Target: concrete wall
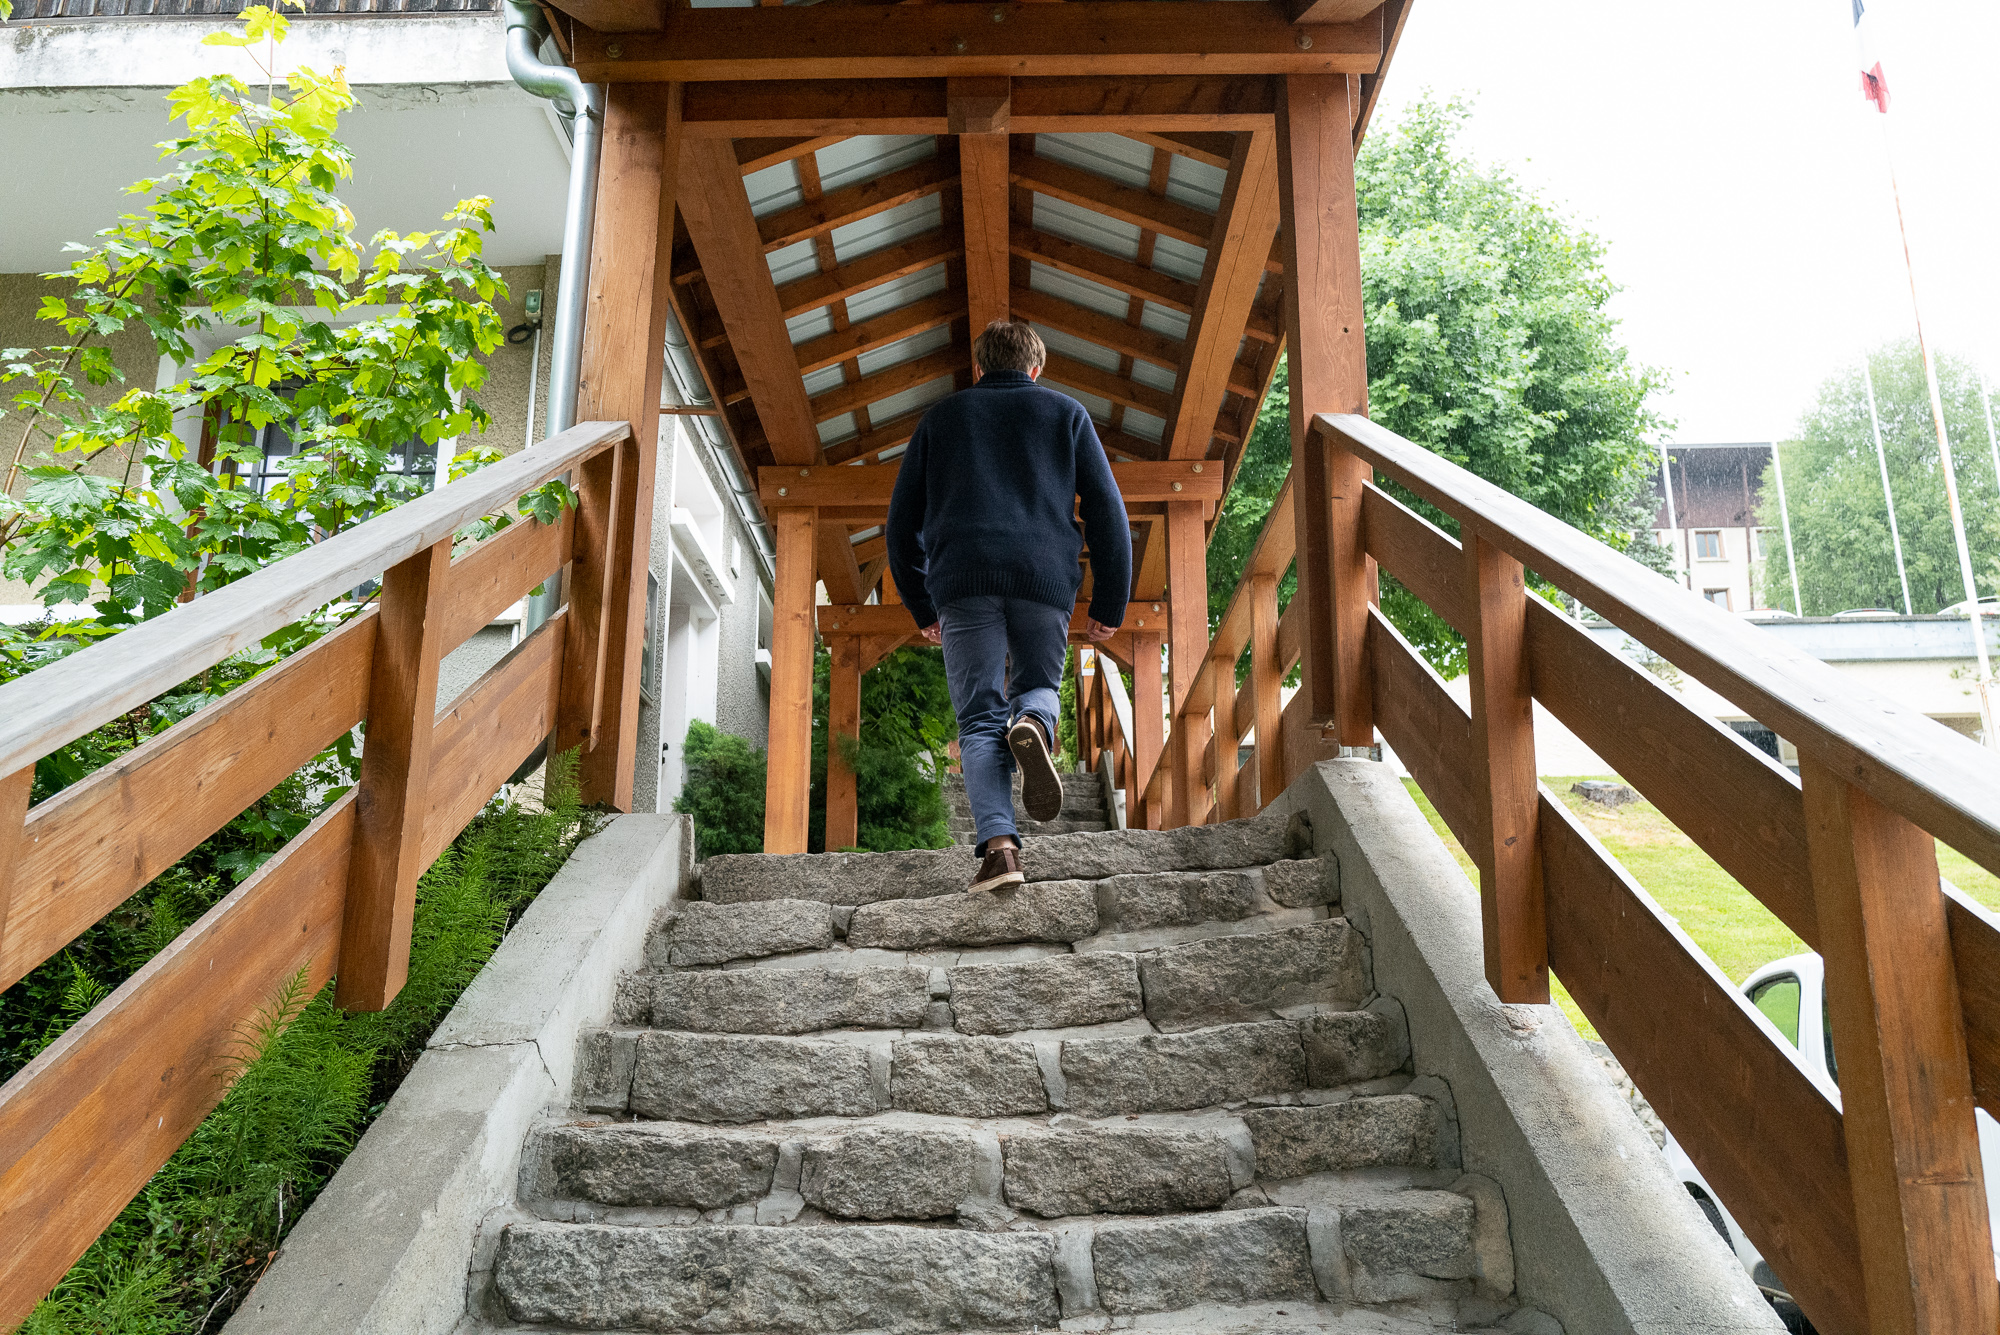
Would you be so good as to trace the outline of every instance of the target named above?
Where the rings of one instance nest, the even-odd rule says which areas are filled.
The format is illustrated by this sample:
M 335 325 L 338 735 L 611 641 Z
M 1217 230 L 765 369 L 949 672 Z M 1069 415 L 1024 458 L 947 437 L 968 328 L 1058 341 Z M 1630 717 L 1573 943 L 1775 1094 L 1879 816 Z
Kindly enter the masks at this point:
M 1400 1001 L 1408 1017 L 1415 1073 L 1443 1083 L 1455 1108 L 1464 1171 L 1493 1179 L 1506 1197 L 1519 1301 L 1555 1316 L 1569 1335 L 1775 1335 L 1784 1328 L 1672 1173 L 1648 1134 L 1556 1006 L 1502 1005 L 1484 979 L 1479 898 L 1387 766 L 1363 760 L 1323 761 L 1296 780 L 1280 801 L 1310 816 L 1316 850 L 1338 863 L 1342 911 L 1368 938 L 1377 990 Z

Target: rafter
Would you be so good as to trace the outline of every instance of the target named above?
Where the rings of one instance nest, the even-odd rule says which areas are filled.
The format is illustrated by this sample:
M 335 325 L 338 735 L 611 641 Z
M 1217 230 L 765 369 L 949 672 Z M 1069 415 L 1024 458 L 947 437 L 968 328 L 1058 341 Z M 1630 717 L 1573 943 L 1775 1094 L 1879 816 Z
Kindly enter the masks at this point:
M 806 374 L 952 322 L 966 314 L 966 291 L 952 288 L 796 346 L 799 373 Z
M 909 441 L 925 410 L 919 409 L 890 420 L 847 440 L 828 445 L 825 450 L 827 463 L 840 464 L 859 459 L 873 460 L 881 454 Z
M 1212 216 L 1198 209 L 1122 185 L 1073 166 L 1038 157 L 1026 151 L 1015 150 L 1010 163 L 1013 181 L 1035 192 L 1067 201 L 1139 227 L 1147 228 L 1196 246 L 1205 245 L 1212 227 Z M 1200 0 L 1181 0 L 1182 5 Z
M 1277 162 L 1275 132 L 1254 132 L 1239 137 L 1212 237 L 1208 241 L 1199 301 L 1192 316 L 1182 364 L 1177 368 L 1175 404 L 1165 437 L 1172 457 L 1204 457 L 1209 451 L 1212 424 L 1226 392 L 1255 393 L 1254 385 L 1237 380 L 1237 353 L 1264 275 L 1263 263 L 1278 229 Z
M 1021 286 L 1014 289 L 1013 308 L 1025 318 L 1125 355 L 1129 355 L 1168 370 L 1178 370 L 1184 358 L 1181 341 L 1081 306 L 1058 297 Z
M 1165 392 L 1051 351 L 1048 355 L 1044 374 L 1047 379 L 1122 405 L 1165 418 L 1172 408 L 1172 396 Z
M 811 399 L 810 412 L 816 422 L 828 421 L 869 404 L 950 374 L 962 368 L 967 354 L 960 339 L 955 338 L 953 344 L 911 361 L 901 363 L 865 377 L 857 382 L 837 387 Z
M 829 136 L 747 138 L 735 140 L 734 148 L 739 166 L 745 175 L 799 158 L 840 141 L 841 136 Z
M 948 227 L 866 255 L 828 270 L 800 278 L 777 287 L 781 309 L 787 319 L 837 300 L 850 298 L 865 290 L 932 267 L 964 254 L 961 239 L 953 228 Z
M 1151 268 L 1054 235 L 1029 228 L 1016 227 L 1010 232 L 1009 245 L 1013 254 L 1185 314 L 1191 311 L 1198 294 L 1198 287 Z
M 1148 130 L 1127 129 L 1120 132 L 1132 139 L 1183 157 L 1224 170 L 1228 169 L 1234 146 L 1232 133 L 1224 132 L 1159 133 Z
M 920 163 L 825 194 L 822 198 L 769 214 L 757 221 L 765 252 L 774 251 L 956 185 L 958 164 L 943 154 Z
M 959 78 L 948 80 L 948 119 L 958 138 L 961 169 L 961 205 L 965 242 L 969 328 L 975 339 L 990 323 L 1007 319 L 1010 313 L 1008 236 L 1010 81 L 1004 77 L 983 79 Z

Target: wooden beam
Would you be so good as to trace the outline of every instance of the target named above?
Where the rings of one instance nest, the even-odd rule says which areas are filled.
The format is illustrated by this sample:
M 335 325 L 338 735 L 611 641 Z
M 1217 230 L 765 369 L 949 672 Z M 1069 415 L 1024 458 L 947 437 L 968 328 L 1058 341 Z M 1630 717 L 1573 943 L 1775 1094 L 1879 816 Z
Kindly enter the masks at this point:
M 855 437 L 826 446 L 825 458 L 828 464 L 845 464 L 854 459 L 868 459 L 908 442 L 926 410 L 920 409 L 879 424 Z
M 8 927 L 8 915 L 16 884 L 24 882 L 20 872 L 24 860 L 23 853 L 26 842 L 26 825 L 35 767 L 30 764 L 0 778 L 0 955 L 4 955 L 11 943 Z M 10 986 L 16 978 L 8 978 L 3 986 Z
M 1017 150 L 1010 157 L 1012 182 L 1028 189 L 1197 246 L 1205 245 L 1212 229 L 1212 215 L 1195 208 L 1111 181 L 1079 168 Z M 1118 3 L 1122 0 L 1094 0 L 1094 3 Z M 1182 4 L 1202 2 L 1198 0 L 1178 0 Z M 1241 0 L 1222 0 L 1225 4 Z
M 979 12 L 976 24 L 945 6 L 799 6 L 716 9 L 635 9 L 623 19 L 607 0 L 564 0 L 559 7 L 586 6 L 597 21 L 575 32 L 575 66 L 585 82 L 850 79 L 1011 75 L 1017 77 L 1172 75 L 1340 74 L 1372 72 L 1379 67 L 1383 35 L 1379 19 L 1299 27 L 1269 5 L 1233 3 L 1229 0 L 1185 0 L 1164 12 L 1146 0 L 1100 0 L 1083 6 L 1010 3 Z
M 795 346 L 799 375 L 804 375 L 944 325 L 965 315 L 967 297 L 963 290 L 948 289 L 826 335 Z
M 879 400 L 954 373 L 964 368 L 966 354 L 955 338 L 954 344 L 917 358 L 890 366 L 854 382 L 836 387 L 812 398 L 809 404 L 809 414 L 814 423 L 827 421 Z M 795 374 L 792 382 L 799 383 Z
M 1376 73 L 1360 75 L 1360 106 L 1353 125 L 1353 142 L 1358 147 L 1371 121 L 1373 112 L 1379 101 L 1382 84 L 1409 16 L 1410 0 L 1387 0 L 1382 7 L 1383 51 L 1381 62 Z
M 802 157 L 839 142 L 841 137 L 836 135 L 744 138 L 735 140 L 734 149 L 740 169 L 746 175 Z M 691 128 L 684 121 L 683 135 Z
M 340 979 L 335 1001 L 347 1010 L 380 1011 L 393 1000 L 406 980 L 417 879 L 423 870 L 420 853 L 425 802 L 429 786 L 444 598 L 452 555 L 449 537 L 391 567 L 383 576 L 368 706 L 368 741 L 363 750 L 354 845 L 343 912 Z
M 768 853 L 801 853 L 807 851 L 811 770 L 812 690 L 814 647 L 814 552 L 818 526 L 813 510 L 789 507 L 772 510 L 777 554 L 774 585 L 764 851 Z
M 1938 879 L 1934 836 L 1891 812 L 1810 757 L 1801 757 L 1801 773 L 1833 1046 L 1838 1055 L 1842 1112 L 1870 1331 L 1899 1335 L 1996 1329 L 2000 1316 L 1960 997 Z
M 1132 786 L 1128 788 L 1127 818 L 1130 829 L 1161 829 L 1163 815 L 1146 796 L 1161 760 L 1164 734 L 1164 700 L 1161 676 L 1163 635 L 1152 629 L 1132 636 L 1133 714 L 1134 725 Z
M 616 512 L 607 564 L 602 683 L 597 725 L 578 767 L 582 800 L 630 811 L 636 775 L 642 653 L 647 593 L 645 572 L 651 540 L 665 330 L 670 308 L 670 263 L 680 162 L 680 86 L 666 84 L 610 91 L 605 112 L 577 411 L 585 419 L 630 421 L 633 434 L 618 450 Z M 737 194 L 744 190 L 733 171 L 724 178 Z M 573 619 L 572 632 L 587 635 L 589 630 Z
M 858 838 L 858 797 L 855 774 L 842 755 L 842 742 L 858 741 L 861 720 L 862 643 L 849 636 L 830 645 L 829 704 L 824 849 L 830 852 L 855 845 Z
M 1166 433 L 1170 457 L 1204 457 L 1208 452 L 1215 414 L 1235 384 L 1237 356 L 1264 273 L 1263 263 L 1279 225 L 1275 131 L 1240 135 L 1207 251 L 1199 294 L 1177 372 L 1175 402 Z M 1247 385 L 1238 392 L 1255 393 Z
M 936 134 L 945 132 L 945 94 L 943 78 L 916 78 L 861 80 L 832 78 L 815 80 L 709 81 L 690 85 L 685 106 L 688 136 L 756 142 L 759 137 L 776 136 L 835 139 L 858 135 Z
M 1342 671 L 1351 681 L 1362 678 L 1366 608 L 1336 606 L 1354 592 L 1350 537 L 1334 537 L 1342 522 L 1358 534 L 1360 491 L 1367 471 L 1308 429 L 1316 412 L 1366 413 L 1367 371 L 1347 80 L 1343 77 L 1299 77 L 1284 80 L 1277 133 L 1281 226 L 1288 280 L 1285 295 L 1294 481 L 1297 486 L 1299 601 L 1306 616 L 1303 684 L 1316 722 L 1339 726 Z M 1355 513 L 1335 515 L 1335 489 Z M 1367 741 L 1341 734 L 1343 743 L 1366 746 Z
M 949 80 L 948 117 L 953 133 L 958 135 L 961 176 L 961 202 L 966 263 L 969 331 L 974 340 L 991 324 L 1010 317 L 1009 268 L 1009 118 L 1011 105 L 1009 80 L 1002 78 L 956 78 Z
M 689 139 L 683 144 L 681 212 L 702 261 L 702 268 L 774 458 L 781 464 L 812 464 L 821 456 L 818 434 L 766 262 L 758 230 L 729 145 L 725 141 Z
M 1171 410 L 1172 397 L 1165 392 L 1051 351 L 1047 356 L 1043 375 L 1047 381 L 1068 386 L 1156 416 L 1165 417 Z
M 884 464 L 768 467 L 758 470 L 758 496 L 765 506 L 803 506 L 886 507 L 900 466 L 897 461 Z M 1219 501 L 1223 493 L 1220 470 L 1214 465 L 1200 460 L 1122 463 L 1110 466 L 1123 497 L 1128 501 Z
M 900 604 L 829 604 L 816 608 L 816 629 L 819 635 L 830 642 L 845 637 L 911 636 L 917 629 L 907 608 Z M 1131 603 L 1119 631 L 1160 633 L 1165 627 L 1167 619 L 1163 611 L 1154 611 L 1149 604 Z M 1073 641 L 1080 641 L 1088 627 L 1088 601 L 1078 603 L 1073 610 L 1069 631 Z
M 1260 808 L 1272 802 L 1285 788 L 1282 725 L 1282 684 L 1285 669 L 1278 663 L 1277 632 L 1276 575 L 1260 572 L 1249 576 L 1251 626 L 1250 645 L 1252 661 L 1249 685 L 1253 701 L 1257 744 L 1258 800 Z
M 1009 243 L 1012 254 L 1184 314 L 1193 310 L 1199 294 L 1199 287 L 1150 268 L 1051 234 L 1017 226 L 1010 232 Z
M 1202 815 L 1199 797 L 1201 758 L 1207 742 L 1206 710 L 1191 696 L 1208 644 L 1205 538 L 1202 511 L 1198 502 L 1169 502 L 1167 519 L 1169 628 L 1170 642 L 1169 665 L 1174 724 L 1169 740 L 1173 753 L 1172 825 L 1194 824 Z
M 829 193 L 754 220 L 764 253 L 774 251 L 941 191 L 957 182 L 959 164 L 950 156 L 942 155 Z M 704 273 L 714 272 L 705 262 Z
M 1173 372 L 1178 369 L 1184 360 L 1181 341 L 1072 302 L 1022 285 L 1015 288 L 1012 297 L 1013 307 L 1023 318 Z
M 949 228 L 927 233 L 912 240 L 871 253 L 827 271 L 812 274 L 781 285 L 777 288 L 781 312 L 786 319 L 852 296 L 876 286 L 934 267 L 963 254 L 962 238 Z
M 1279 0 L 1290 22 L 1301 24 L 1345 23 L 1362 19 L 1381 8 L 1382 0 Z
M 1225 170 L 1230 167 L 1235 148 L 1234 134 L 1213 131 L 1168 133 L 1129 128 L 1118 131 L 1129 138 L 1206 165 Z M 1264 81 L 1265 90 L 1270 94 L 1270 81 Z M 1241 129 L 1257 129 L 1263 126 L 1245 126 Z M 1273 110 L 1276 98 L 1272 93 Z

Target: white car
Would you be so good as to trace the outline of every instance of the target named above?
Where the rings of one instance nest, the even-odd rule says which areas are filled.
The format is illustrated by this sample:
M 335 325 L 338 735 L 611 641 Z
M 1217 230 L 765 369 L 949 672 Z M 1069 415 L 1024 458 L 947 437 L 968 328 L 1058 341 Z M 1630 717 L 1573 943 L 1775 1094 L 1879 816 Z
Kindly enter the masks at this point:
M 1839 1107 L 1838 1068 L 1824 1002 L 1824 975 L 1821 957 L 1809 952 L 1774 961 L 1754 971 L 1740 986 L 1743 994 L 1783 1038 L 1796 1065 Z M 1796 1323 L 1797 1309 L 1783 1283 L 1741 1229 L 1670 1132 L 1663 1147 L 1670 1167 L 1758 1285 L 1793 1329 L 1807 1329 Z M 1990 1223 L 1996 1242 L 1996 1271 L 2000 1271 L 2000 1171 L 2000 1123 L 1981 1108 L 1976 1113 L 1978 1140 L 1983 1163 Z
M 1981 616 L 2000 616 L 2000 594 L 1980 597 L 1979 602 Z M 1970 604 L 1967 600 L 1942 609 L 1941 615 L 1968 616 Z

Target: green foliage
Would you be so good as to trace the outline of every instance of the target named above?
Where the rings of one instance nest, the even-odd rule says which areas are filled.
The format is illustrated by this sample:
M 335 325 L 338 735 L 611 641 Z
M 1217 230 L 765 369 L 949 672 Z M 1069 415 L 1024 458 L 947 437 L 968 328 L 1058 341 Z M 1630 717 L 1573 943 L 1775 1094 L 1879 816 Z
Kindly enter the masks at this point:
M 1865 606 L 1904 610 L 1861 367 L 1856 365 L 1825 380 L 1799 427 L 1800 439 L 1780 445 L 1803 614 L 1818 617 Z M 1913 339 L 1880 347 L 1868 356 L 1910 587 L 1913 614 L 1933 613 L 1965 599 L 1922 359 Z M 1935 361 L 1977 588 L 1983 597 L 2000 589 L 2000 506 L 1976 370 L 1961 359 L 1940 354 Z M 1791 607 L 1790 561 L 1782 543 L 1772 543 L 1763 576 L 1763 595 L 1768 606 Z M 1767 465 L 1758 520 L 1776 530 L 1780 519 L 1775 476 Z
M 1665 425 L 1646 403 L 1662 382 L 1657 372 L 1630 364 L 1605 307 L 1616 290 L 1605 272 L 1603 244 L 1503 170 L 1475 162 L 1458 143 L 1467 106 L 1423 100 L 1368 137 L 1356 165 L 1371 418 L 1621 550 L 1646 530 L 1652 455 L 1644 437 Z M 1280 379 L 1264 404 L 1210 550 L 1210 614 L 1220 615 L 1289 464 L 1288 379 Z M 1457 634 L 1384 575 L 1382 607 L 1419 650 L 1447 676 L 1464 669 L 1464 648 Z M 1456 523 L 1392 484 L 1399 498 L 1451 533 Z
M 356 104 L 342 74 L 274 68 L 287 21 L 268 7 L 247 8 L 243 33 L 211 33 L 206 44 L 264 48 L 265 98 L 232 75 L 199 77 L 167 95 L 183 134 L 161 146 L 170 169 L 129 188 L 149 201 L 105 231 L 66 270 L 38 313 L 66 336 L 48 347 L 0 349 L 0 416 L 10 407 L 11 460 L 0 488 L 0 572 L 38 587 L 43 603 L 95 602 L 100 627 L 115 628 L 167 612 L 183 594 L 215 589 L 421 492 L 423 482 L 405 472 L 413 457 L 490 422 L 473 398 L 503 331 L 491 300 L 505 289 L 482 257 L 483 235 L 494 227 L 486 198 L 460 201 L 437 232 L 375 234 L 365 267 L 351 213 L 332 191 L 351 171 L 351 154 L 337 136 L 339 116 Z M 106 341 L 135 323 L 187 374 L 166 389 L 131 388 L 108 404 L 91 404 L 84 388 L 120 380 Z M 259 434 L 270 426 L 298 445 L 279 480 L 262 493 L 240 473 L 263 458 Z M 461 472 L 491 457 L 477 450 L 457 457 Z
M 698 856 L 705 858 L 719 854 L 762 852 L 766 779 L 766 752 L 754 749 L 741 738 L 723 732 L 700 720 L 691 721 L 682 747 L 686 774 L 681 794 L 674 801 L 674 811 L 694 817 Z
M 860 739 L 838 739 L 843 758 L 857 776 L 857 847 L 871 852 L 943 847 L 951 843 L 948 813 L 941 789 L 949 745 L 958 733 L 939 647 L 909 645 L 894 652 L 862 676 Z M 830 653 L 821 649 L 815 660 L 812 811 L 808 847 L 824 849 L 826 755 L 828 743 Z
M 331 986 L 309 997 L 302 974 L 288 981 L 221 1058 L 228 1092 L 197 1130 L 29 1318 L 21 1335 L 100 1335 L 107 1332 L 177 1335 L 219 1328 L 273 1258 L 281 1241 L 412 1066 L 431 1033 L 498 945 L 510 923 L 598 823 L 578 805 L 574 751 L 549 762 L 541 808 L 495 803 L 481 814 L 419 882 L 408 983 L 388 1009 L 376 1014 L 344 1014 L 331 1003 Z
M 1074 767 L 1080 753 L 1078 741 L 1076 695 L 1078 681 L 1073 660 L 1063 676 L 1059 689 L 1058 721 L 1055 758 L 1058 769 L 1066 772 Z

